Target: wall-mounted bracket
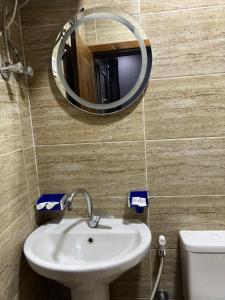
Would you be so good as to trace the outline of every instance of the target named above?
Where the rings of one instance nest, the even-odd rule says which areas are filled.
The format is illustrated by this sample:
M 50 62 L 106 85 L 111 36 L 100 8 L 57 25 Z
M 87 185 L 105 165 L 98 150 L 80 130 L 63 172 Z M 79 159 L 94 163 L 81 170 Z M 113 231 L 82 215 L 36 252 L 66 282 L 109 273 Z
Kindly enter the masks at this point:
M 20 62 L 19 62 L 15 64 L 10 64 L 9 62 L 5 62 L 0 64 L 0 73 L 4 80 L 8 80 L 12 72 L 13 73 L 22 74 L 26 75 L 33 76 L 33 71 L 32 67 L 28 66 L 29 67 L 22 66 L 24 65 Z

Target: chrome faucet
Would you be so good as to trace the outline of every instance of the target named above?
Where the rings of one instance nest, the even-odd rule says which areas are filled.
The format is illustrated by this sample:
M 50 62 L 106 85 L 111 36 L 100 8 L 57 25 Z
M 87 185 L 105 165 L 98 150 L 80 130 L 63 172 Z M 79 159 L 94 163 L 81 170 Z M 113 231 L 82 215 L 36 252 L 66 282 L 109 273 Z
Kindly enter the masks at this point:
M 89 194 L 85 189 L 80 188 L 75 190 L 68 196 L 67 205 L 68 203 L 68 208 L 70 209 L 72 208 L 72 204 L 74 197 L 78 194 L 82 194 L 84 197 L 86 201 L 88 209 L 88 226 L 91 228 L 95 228 L 97 227 L 100 220 L 100 216 L 97 216 L 93 215 L 93 206 L 91 198 Z

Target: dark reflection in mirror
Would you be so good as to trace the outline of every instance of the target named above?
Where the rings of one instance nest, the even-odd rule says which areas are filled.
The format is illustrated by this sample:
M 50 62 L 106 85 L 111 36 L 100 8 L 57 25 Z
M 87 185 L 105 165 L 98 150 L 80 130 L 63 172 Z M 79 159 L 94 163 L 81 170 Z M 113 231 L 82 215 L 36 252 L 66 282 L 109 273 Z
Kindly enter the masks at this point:
M 88 46 L 81 38 L 79 34 L 74 32 L 70 38 L 70 43 L 66 44 L 63 58 L 63 65 L 64 75 L 71 89 L 80 97 L 87 100 L 92 103 L 103 104 L 111 103 L 116 101 L 128 94 L 138 79 L 141 69 L 142 58 L 138 42 L 134 41 L 129 41 L 117 43 Z M 148 54 L 152 52 L 149 44 L 146 47 Z M 148 44 L 148 40 L 146 40 L 146 44 Z

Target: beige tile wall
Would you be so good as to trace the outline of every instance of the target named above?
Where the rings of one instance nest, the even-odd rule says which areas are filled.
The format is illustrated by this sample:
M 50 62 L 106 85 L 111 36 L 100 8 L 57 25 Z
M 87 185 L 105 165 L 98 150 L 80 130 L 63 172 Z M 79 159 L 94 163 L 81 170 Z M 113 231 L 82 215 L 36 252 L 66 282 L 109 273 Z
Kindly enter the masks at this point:
M 41 192 L 50 192 L 54 191 L 67 192 L 76 186 L 84 186 L 93 194 L 95 207 L 115 216 L 128 218 L 136 216 L 126 206 L 126 196 L 129 188 L 148 187 L 152 195 L 152 204 L 149 215 L 145 214 L 142 219 L 150 225 L 153 236 L 152 251 L 142 264 L 124 275 L 111 286 L 111 299 L 122 300 L 148 299 L 152 283 L 155 278 L 158 264 L 157 249 L 158 234 L 166 234 L 168 243 L 167 259 L 160 286 L 168 290 L 171 299 L 182 300 L 181 272 L 179 254 L 178 231 L 182 229 L 224 229 L 225 197 L 225 120 L 224 115 L 225 55 L 225 0 L 173 0 L 169 1 L 147 0 L 107 0 L 89 1 L 85 3 L 86 7 L 101 6 L 108 6 L 119 9 L 134 15 L 150 38 L 153 52 L 153 64 L 152 79 L 143 100 L 127 112 L 108 118 L 99 118 L 83 114 L 73 109 L 60 95 L 52 78 L 50 60 L 55 38 L 59 30 L 66 21 L 84 2 L 65 0 L 50 1 L 40 0 L 31 0 L 30 4 L 22 11 L 22 23 L 26 61 L 34 67 L 35 75 L 29 82 L 29 90 Z M 51 283 L 54 299 L 69 299 L 69 292 L 56 283 Z M 19 141 L 10 142 L 4 134 L 4 129 L 0 129 L 0 134 L 11 149 L 18 147 Z M 32 161 L 33 151 L 26 151 L 28 165 L 27 172 L 34 172 Z M 84 207 L 80 199 L 72 215 L 79 215 Z M 5 117 L 9 123 L 9 135 L 13 134 L 17 123 L 10 123 L 12 119 Z M 36 180 L 28 183 L 34 199 L 37 194 L 34 189 Z M 26 110 L 24 110 L 24 124 L 26 124 Z M 29 135 L 25 135 L 25 140 L 29 142 Z M 6 96 L 6 108 L 9 101 Z
M 26 83 L 26 79 L 20 76 L 11 76 L 7 83 L 0 77 L 0 179 L 0 194 L 1 192 L 0 204 L 0 300 L 12 300 L 16 299 L 25 300 L 35 299 L 40 300 L 40 293 L 39 280 L 28 266 L 24 258 L 22 249 L 24 241 L 34 228 L 34 219 L 30 218 L 33 211 L 33 202 L 39 193 L 35 160 L 35 156 L 33 138 L 28 90 Z M 16 20 L 10 29 L 9 35 L 10 41 L 18 50 L 20 54 L 20 59 L 23 60 L 23 45 L 21 36 L 20 15 L 16 15 Z M 0 39 L 0 58 L 1 62 L 5 57 L 2 36 Z M 29 294 L 27 287 L 33 286 L 32 293 L 32 298 Z M 10 1 L 8 1 L 7 5 L 11 5 Z

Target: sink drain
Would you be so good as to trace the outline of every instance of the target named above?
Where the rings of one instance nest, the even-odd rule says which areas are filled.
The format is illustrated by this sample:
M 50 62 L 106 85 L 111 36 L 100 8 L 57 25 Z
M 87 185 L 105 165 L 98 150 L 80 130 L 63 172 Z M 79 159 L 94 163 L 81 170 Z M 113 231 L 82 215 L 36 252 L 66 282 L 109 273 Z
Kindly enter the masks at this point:
M 94 244 L 94 238 L 93 237 L 89 237 L 88 239 L 88 243 L 92 244 L 93 242 Z

